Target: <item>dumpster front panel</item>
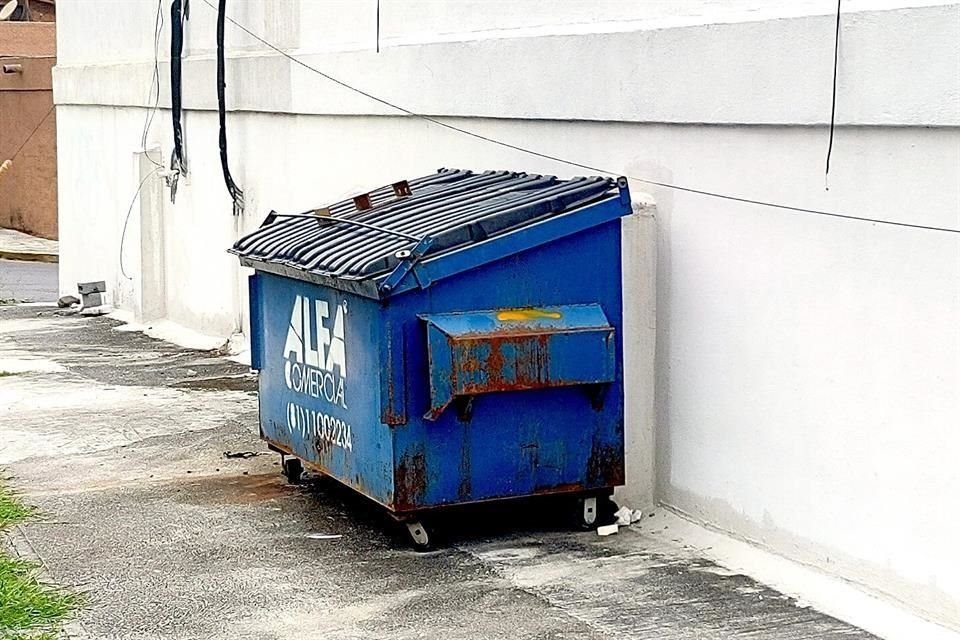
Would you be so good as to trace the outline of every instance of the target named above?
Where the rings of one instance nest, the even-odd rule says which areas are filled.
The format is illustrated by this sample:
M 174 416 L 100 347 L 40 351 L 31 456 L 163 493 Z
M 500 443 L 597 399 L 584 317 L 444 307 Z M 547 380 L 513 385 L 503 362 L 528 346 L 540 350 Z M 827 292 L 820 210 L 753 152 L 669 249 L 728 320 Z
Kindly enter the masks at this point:
M 381 366 L 379 348 L 381 328 L 380 307 L 375 301 L 333 289 L 270 274 L 257 273 L 257 300 L 250 303 L 258 309 L 261 335 L 257 342 L 260 362 L 259 382 L 261 435 L 266 441 L 302 459 L 326 474 L 388 506 L 393 500 L 392 433 L 380 420 L 378 392 Z
M 395 510 L 410 511 L 458 503 L 542 494 L 602 492 L 624 483 L 623 399 L 620 222 L 616 220 L 589 231 L 548 244 L 436 283 L 425 291 L 411 291 L 390 301 L 391 319 L 403 319 L 408 386 L 406 390 L 407 423 L 394 427 Z M 488 310 L 500 310 L 502 319 L 525 308 L 531 312 L 576 306 L 582 316 L 579 322 L 588 334 L 597 328 L 612 340 L 611 374 L 587 361 L 586 375 L 567 387 L 516 387 L 459 397 L 437 416 L 430 415 L 433 406 L 429 336 L 430 324 L 421 318 L 464 312 L 471 318 L 458 317 L 459 322 L 487 322 L 491 326 L 477 330 L 481 336 L 493 326 Z M 578 371 L 577 356 L 598 363 L 607 363 L 602 338 L 599 343 L 582 345 L 592 352 L 563 351 L 564 370 Z M 558 327 L 561 319 L 541 318 L 538 331 Z

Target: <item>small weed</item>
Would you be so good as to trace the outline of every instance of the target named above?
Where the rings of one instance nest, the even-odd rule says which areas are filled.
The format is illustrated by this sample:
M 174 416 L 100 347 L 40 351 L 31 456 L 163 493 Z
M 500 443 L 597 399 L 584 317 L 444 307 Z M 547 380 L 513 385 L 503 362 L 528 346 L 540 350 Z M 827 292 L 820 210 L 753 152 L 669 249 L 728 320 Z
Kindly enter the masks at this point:
M 4 634 L 18 633 L 25 638 L 32 637 L 24 634 L 29 631 L 40 633 L 52 633 L 59 627 L 59 623 L 80 604 L 78 596 L 56 587 L 41 583 L 37 578 L 38 567 L 26 561 L 0 556 L 0 637 L 8 637 Z
M 0 485 L 0 531 L 29 519 L 35 515 L 35 510 L 25 505 L 21 502 L 7 489 Z
M 0 638 L 7 640 L 56 640 L 63 621 L 82 603 L 80 596 L 63 589 L 40 582 L 38 576 L 39 566 L 23 560 L 12 558 L 0 551 Z M 36 516 L 36 510 L 20 502 L 14 494 L 0 484 L 0 531 L 26 521 Z
M 16 375 L 14 372 L 11 372 L 0 370 L 0 378 L 5 377 Z

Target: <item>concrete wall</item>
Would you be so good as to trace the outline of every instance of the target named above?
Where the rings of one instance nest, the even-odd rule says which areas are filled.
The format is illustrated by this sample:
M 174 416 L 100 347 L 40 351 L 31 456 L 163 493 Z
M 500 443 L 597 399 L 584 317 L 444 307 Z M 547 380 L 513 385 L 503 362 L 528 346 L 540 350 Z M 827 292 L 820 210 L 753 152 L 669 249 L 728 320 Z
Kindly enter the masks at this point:
M 7 172 L 0 176 L 0 227 L 12 228 L 47 238 L 57 238 L 56 117 L 50 110 L 53 105 L 51 70 L 56 61 L 55 23 L 0 22 L 0 65 L 19 65 L 21 71 L 16 73 L 0 73 L 0 163 L 11 158 L 20 146 L 27 141 Z M 41 127 L 31 136 L 38 123 Z
M 657 221 L 639 217 L 627 226 L 628 382 L 629 502 L 651 502 L 655 448 L 657 499 L 723 530 L 883 593 L 941 622 L 960 627 L 958 523 L 951 506 L 960 500 L 960 405 L 960 243 L 956 235 L 789 213 L 652 186 L 635 177 L 913 224 L 960 227 L 960 3 L 850 0 L 844 3 L 835 147 L 828 191 L 823 176 L 833 59 L 832 1 L 512 2 L 382 0 L 381 53 L 375 53 L 375 2 L 363 2 L 235 2 L 230 15 L 302 59 L 380 96 L 480 133 L 631 176 L 634 192 L 650 191 L 657 201 Z M 506 149 L 402 115 L 319 78 L 229 28 L 228 95 L 231 169 L 247 195 L 247 215 L 234 219 L 220 175 L 212 52 L 215 14 L 202 2 L 193 2 L 184 67 L 185 130 L 191 174 L 180 181 L 176 204 L 138 152 L 148 104 L 155 4 L 98 1 L 60 6 L 60 62 L 55 74 L 60 139 L 61 287 L 67 292 L 80 280 L 107 279 L 122 305 L 145 316 L 158 313 L 195 329 L 224 336 L 245 326 L 242 269 L 222 250 L 272 208 L 295 211 L 443 166 L 522 169 L 571 176 L 585 171 Z M 148 138 L 155 158 L 170 158 L 169 111 L 160 111 Z M 124 221 L 137 185 L 147 175 L 148 195 L 133 203 L 120 263 Z M 93 21 L 105 38 L 87 39 Z M 656 384 L 650 365 L 656 333 Z M 649 276 L 657 254 L 656 287 Z

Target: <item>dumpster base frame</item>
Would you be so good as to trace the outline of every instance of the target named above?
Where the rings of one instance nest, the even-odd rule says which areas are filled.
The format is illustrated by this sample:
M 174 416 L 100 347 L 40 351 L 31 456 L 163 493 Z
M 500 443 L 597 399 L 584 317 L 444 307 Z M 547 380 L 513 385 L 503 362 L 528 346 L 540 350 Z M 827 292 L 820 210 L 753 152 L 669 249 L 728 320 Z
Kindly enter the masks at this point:
M 557 499 L 564 498 L 577 499 L 577 507 L 574 513 L 578 528 L 584 530 L 591 530 L 603 523 L 604 510 L 602 509 L 604 498 L 612 502 L 615 486 L 586 488 L 575 486 L 561 486 L 530 494 L 505 496 L 422 507 L 415 509 L 399 511 L 344 482 L 315 462 L 301 458 L 291 451 L 288 447 L 265 438 L 261 438 L 270 450 L 283 456 L 299 461 L 301 466 L 335 482 L 379 506 L 394 521 L 405 526 L 415 549 L 419 551 L 427 551 L 433 548 L 428 531 L 432 529 L 421 522 L 424 517 L 434 513 L 476 505 L 552 498 Z M 586 523 L 583 500 L 596 499 L 595 508 L 595 521 Z M 422 529 L 424 534 L 415 533 L 416 528 Z

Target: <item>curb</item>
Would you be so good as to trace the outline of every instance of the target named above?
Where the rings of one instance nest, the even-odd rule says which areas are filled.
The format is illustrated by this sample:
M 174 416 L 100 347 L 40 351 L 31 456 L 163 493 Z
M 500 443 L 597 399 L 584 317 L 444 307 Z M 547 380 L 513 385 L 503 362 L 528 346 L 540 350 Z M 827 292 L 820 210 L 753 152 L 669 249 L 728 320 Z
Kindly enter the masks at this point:
M 0 259 L 4 260 L 37 262 L 50 263 L 59 263 L 59 258 L 58 254 L 31 252 L 21 252 L 0 250 Z
M 21 524 L 14 526 L 6 532 L 7 546 L 20 558 L 38 565 L 41 569 L 41 577 L 47 577 L 49 572 L 44 561 L 35 550 L 26 535 Z M 88 640 L 90 637 L 82 627 L 77 617 L 73 615 L 63 625 L 60 635 L 63 640 Z

